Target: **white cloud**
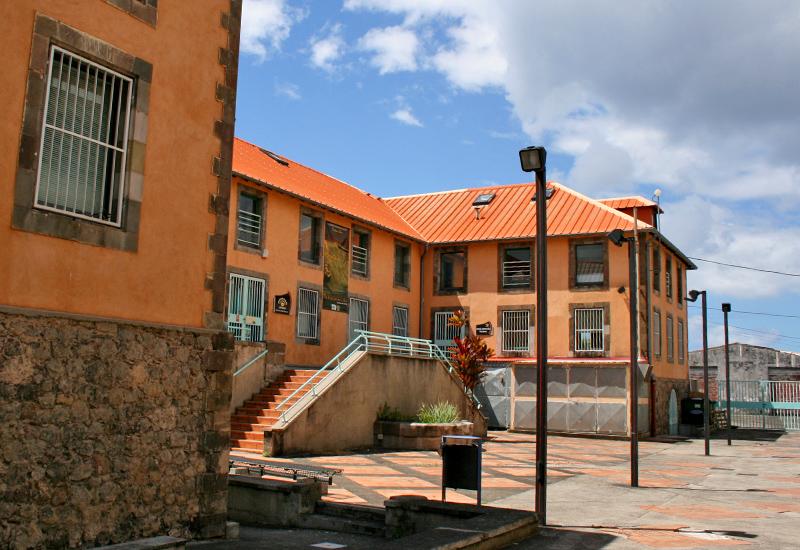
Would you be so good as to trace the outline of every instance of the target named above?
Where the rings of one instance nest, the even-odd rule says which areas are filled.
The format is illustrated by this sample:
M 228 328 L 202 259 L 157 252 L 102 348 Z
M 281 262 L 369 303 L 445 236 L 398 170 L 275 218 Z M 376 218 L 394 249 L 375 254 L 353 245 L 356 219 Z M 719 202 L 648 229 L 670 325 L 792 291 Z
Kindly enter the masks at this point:
M 370 29 L 359 41 L 359 48 L 372 54 L 371 64 L 377 68 L 380 74 L 384 74 L 402 71 L 413 71 L 417 69 L 417 62 L 416 58 L 419 47 L 419 41 L 414 31 L 398 26 Z
M 662 219 L 666 235 L 690 255 L 787 271 L 800 271 L 800 159 L 795 152 L 800 148 L 800 39 L 800 1 L 773 0 L 768 8 L 745 0 L 707 0 L 701 3 L 627 0 L 588 2 L 577 0 L 526 2 L 508 0 L 346 0 L 345 9 L 385 12 L 402 18 L 402 26 L 425 38 L 416 56 L 416 68 L 439 71 L 455 88 L 477 93 L 487 88 L 501 88 L 518 122 L 531 141 L 574 160 L 563 181 L 594 197 L 642 191 L 643 187 L 664 189 L 666 212 Z M 796 279 L 714 267 L 705 263 L 692 277 L 693 283 L 735 296 L 800 294 Z
M 298 86 L 292 83 L 286 82 L 279 82 L 275 84 L 274 88 L 276 95 L 282 96 L 295 101 L 302 99 L 299 88 Z
M 400 122 L 407 125 L 418 127 L 422 127 L 423 125 L 419 119 L 413 114 L 410 108 L 405 107 L 398 109 L 391 114 L 389 117 Z
M 242 53 L 253 55 L 261 62 L 265 60 L 271 52 L 279 50 L 283 41 L 289 36 L 292 26 L 305 17 L 305 13 L 301 10 L 288 6 L 285 0 L 243 0 L 242 15 L 240 49 Z
M 313 66 L 332 72 L 335 68 L 334 63 L 340 59 L 344 52 L 346 45 L 342 35 L 342 28 L 341 24 L 336 24 L 329 28 L 325 36 L 312 38 L 310 43 L 311 49 L 311 62 Z

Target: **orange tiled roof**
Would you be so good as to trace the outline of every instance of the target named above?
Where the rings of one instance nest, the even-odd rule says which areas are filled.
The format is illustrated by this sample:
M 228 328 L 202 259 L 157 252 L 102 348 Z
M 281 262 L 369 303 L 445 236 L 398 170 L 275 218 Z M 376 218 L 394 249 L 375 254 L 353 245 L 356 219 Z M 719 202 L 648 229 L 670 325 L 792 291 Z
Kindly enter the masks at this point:
M 368 223 L 418 240 L 422 240 L 419 233 L 381 199 L 337 179 L 283 157 L 276 157 L 287 163 L 283 164 L 270 155 L 267 151 L 241 139 L 235 137 L 233 156 L 233 173 L 254 180 L 267 186 Z
M 530 202 L 535 192 L 535 183 L 521 184 L 497 186 L 391 198 L 384 201 L 420 233 L 425 240 L 431 243 L 446 243 L 535 237 L 535 203 Z M 616 229 L 632 231 L 634 222 L 632 217 L 555 182 L 547 184 L 556 190 L 548 201 L 548 235 L 604 234 Z M 480 220 L 476 218 L 472 203 L 478 194 L 494 193 L 495 197 L 489 204 L 481 209 Z M 651 227 L 640 221 L 640 230 Z
M 658 207 L 658 203 L 640 196 L 628 196 L 626 197 L 619 197 L 600 199 L 598 201 L 614 209 L 627 209 L 637 207 L 637 208 L 648 207 Z M 659 211 L 663 212 L 660 208 L 659 206 Z

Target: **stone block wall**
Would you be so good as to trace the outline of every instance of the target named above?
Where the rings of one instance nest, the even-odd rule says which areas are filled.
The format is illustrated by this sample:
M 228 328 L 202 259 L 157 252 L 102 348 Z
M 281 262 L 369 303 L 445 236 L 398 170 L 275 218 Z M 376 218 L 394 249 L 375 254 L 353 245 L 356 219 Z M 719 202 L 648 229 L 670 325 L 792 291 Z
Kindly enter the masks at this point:
M 230 335 L 207 330 L 155 326 L 4 308 L 0 308 L 0 537 L 0 548 L 87 547 L 161 534 L 185 537 L 224 536 L 227 499 L 227 470 L 233 343 Z
M 681 400 L 689 395 L 689 381 L 681 379 L 661 379 L 655 378 L 655 427 L 656 435 L 669 434 L 669 398 L 672 389 L 675 389 L 677 399 L 678 411 L 678 418 L 680 423 L 680 414 Z

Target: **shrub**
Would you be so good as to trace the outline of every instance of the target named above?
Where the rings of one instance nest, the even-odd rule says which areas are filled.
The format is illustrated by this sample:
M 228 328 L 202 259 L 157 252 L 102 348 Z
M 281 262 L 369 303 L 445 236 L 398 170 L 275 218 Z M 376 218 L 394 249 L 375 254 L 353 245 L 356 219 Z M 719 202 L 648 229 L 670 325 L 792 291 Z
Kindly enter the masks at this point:
M 486 345 L 484 341 L 473 334 L 469 334 L 462 338 L 458 337 L 454 338 L 455 346 L 449 349 L 450 353 L 450 358 L 456 372 L 469 392 L 473 392 L 475 387 L 479 384 L 485 375 L 486 368 L 485 363 L 494 354 L 493 350 Z M 448 321 L 448 325 L 456 327 L 462 327 L 469 326 L 464 310 L 458 310 Z
M 417 416 L 418 422 L 430 424 L 435 423 L 449 423 L 459 421 L 459 413 L 456 406 L 448 402 L 439 402 L 435 404 L 423 404 L 419 410 Z
M 401 413 L 398 408 L 392 408 L 385 402 L 378 410 L 377 416 L 377 420 L 382 421 L 413 421 L 415 417 L 410 417 Z

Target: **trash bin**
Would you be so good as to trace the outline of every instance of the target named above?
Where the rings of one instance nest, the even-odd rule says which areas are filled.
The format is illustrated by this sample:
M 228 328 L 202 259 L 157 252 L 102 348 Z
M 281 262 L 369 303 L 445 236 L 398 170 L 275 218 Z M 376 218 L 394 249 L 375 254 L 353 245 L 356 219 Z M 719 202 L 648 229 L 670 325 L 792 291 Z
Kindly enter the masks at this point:
M 442 457 L 442 501 L 446 502 L 446 488 L 473 490 L 477 491 L 477 504 L 481 505 L 481 481 L 482 439 L 476 436 L 454 435 L 442 435 L 440 452 Z
M 682 410 L 681 419 L 682 423 L 697 426 L 703 426 L 704 422 L 704 398 L 688 397 L 682 400 Z

